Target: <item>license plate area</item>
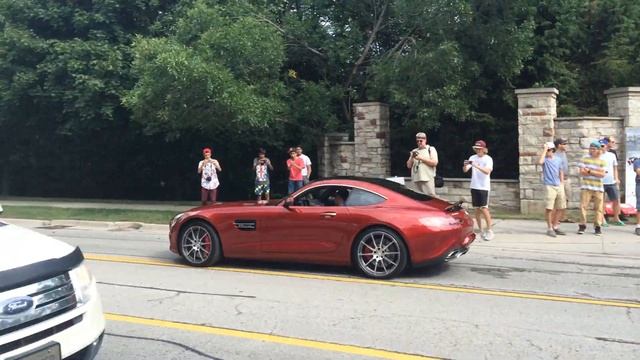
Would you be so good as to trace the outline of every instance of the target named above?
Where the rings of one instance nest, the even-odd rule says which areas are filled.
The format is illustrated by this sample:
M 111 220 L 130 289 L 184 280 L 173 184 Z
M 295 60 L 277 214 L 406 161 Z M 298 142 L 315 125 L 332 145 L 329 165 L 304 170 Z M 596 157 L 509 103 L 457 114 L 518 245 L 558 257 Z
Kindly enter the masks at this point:
M 24 354 L 9 358 L 6 360 L 61 360 L 61 355 L 60 344 L 55 342 L 51 342 L 32 350 Z

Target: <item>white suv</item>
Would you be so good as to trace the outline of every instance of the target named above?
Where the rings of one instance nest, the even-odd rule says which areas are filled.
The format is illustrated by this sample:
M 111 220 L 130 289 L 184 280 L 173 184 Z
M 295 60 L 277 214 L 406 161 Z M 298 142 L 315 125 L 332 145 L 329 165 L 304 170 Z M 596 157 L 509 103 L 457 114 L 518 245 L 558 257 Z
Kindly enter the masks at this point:
M 84 263 L 84 258 L 80 249 L 38 233 L 0 221 L 0 360 L 39 359 L 53 360 L 62 359 L 93 359 L 101 345 L 105 326 L 104 316 L 94 277 L 90 273 Z

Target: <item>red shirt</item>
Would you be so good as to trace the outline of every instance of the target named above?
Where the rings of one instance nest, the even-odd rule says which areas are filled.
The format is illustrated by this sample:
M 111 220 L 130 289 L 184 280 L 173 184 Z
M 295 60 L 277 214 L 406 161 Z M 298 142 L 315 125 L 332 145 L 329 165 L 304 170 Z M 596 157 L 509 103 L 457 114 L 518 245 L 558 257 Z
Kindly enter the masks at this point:
M 297 156 L 294 160 L 290 159 L 287 160 L 287 165 L 289 168 L 289 180 L 296 181 L 303 181 L 302 170 L 297 168 L 293 165 L 295 160 L 295 162 L 295 164 L 302 168 L 304 168 L 305 167 L 304 160 Z

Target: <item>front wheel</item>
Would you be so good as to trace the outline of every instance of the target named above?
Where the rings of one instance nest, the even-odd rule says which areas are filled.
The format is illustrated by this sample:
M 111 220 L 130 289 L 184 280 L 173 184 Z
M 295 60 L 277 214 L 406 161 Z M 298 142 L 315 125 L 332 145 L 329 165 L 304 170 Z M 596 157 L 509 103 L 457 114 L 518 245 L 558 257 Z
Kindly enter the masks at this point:
M 379 279 L 387 279 L 396 276 L 402 272 L 407 265 L 408 259 L 408 252 L 404 243 L 397 233 L 389 229 L 380 227 L 367 230 L 358 237 L 354 245 L 353 252 L 354 261 L 362 272 L 369 277 Z
M 190 265 L 203 267 L 213 265 L 221 259 L 221 248 L 219 239 L 216 233 L 210 225 L 203 221 L 196 221 L 187 224 L 180 234 L 180 254 Z

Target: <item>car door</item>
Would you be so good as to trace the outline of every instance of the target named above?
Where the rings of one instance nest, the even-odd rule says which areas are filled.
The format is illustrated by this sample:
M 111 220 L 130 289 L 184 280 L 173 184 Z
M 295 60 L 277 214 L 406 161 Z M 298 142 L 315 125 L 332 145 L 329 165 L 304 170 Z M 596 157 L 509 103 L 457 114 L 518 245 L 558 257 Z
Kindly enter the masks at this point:
M 278 215 L 271 219 L 266 230 L 266 235 L 262 237 L 261 250 L 265 253 L 296 254 L 300 255 L 307 254 L 304 258 L 308 260 L 315 257 L 319 259 L 334 253 L 350 241 L 356 226 L 350 220 L 349 207 L 336 205 L 331 194 L 338 190 L 349 190 L 345 187 L 323 185 L 311 188 L 297 196 L 289 207 L 283 206 Z

